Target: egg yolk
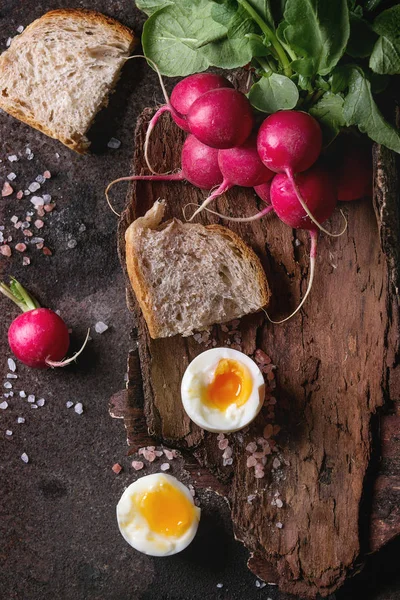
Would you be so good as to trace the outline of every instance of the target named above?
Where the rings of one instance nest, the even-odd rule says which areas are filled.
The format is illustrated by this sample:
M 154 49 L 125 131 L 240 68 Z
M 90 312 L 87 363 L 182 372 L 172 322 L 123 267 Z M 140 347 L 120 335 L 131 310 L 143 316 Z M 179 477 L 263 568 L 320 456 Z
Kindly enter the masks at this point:
M 134 506 L 146 520 L 151 531 L 155 533 L 170 537 L 178 538 L 186 532 L 195 519 L 194 506 L 184 493 L 166 481 L 159 481 L 157 485 L 148 491 L 142 494 L 136 494 L 133 498 Z
M 249 370 L 243 364 L 231 359 L 221 359 L 218 364 L 214 373 L 213 380 L 207 386 L 204 391 L 202 400 L 206 404 L 221 411 L 225 411 L 228 407 L 234 403 L 239 407 L 246 403 L 250 396 L 252 389 L 252 380 Z

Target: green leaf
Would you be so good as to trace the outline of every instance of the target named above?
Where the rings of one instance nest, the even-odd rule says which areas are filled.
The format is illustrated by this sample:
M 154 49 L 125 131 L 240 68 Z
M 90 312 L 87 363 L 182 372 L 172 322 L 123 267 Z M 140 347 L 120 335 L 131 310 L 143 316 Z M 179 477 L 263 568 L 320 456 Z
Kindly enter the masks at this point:
M 142 42 L 144 54 L 157 64 L 162 74 L 169 76 L 184 76 L 206 70 L 211 63 L 200 49 L 213 42 L 227 37 L 227 29 L 212 18 L 211 13 L 213 3 L 208 0 L 181 0 L 177 3 L 165 7 L 152 15 L 146 22 L 143 29 Z
M 384 119 L 377 106 L 373 98 L 371 90 L 371 84 L 366 78 L 362 70 L 354 67 L 351 72 L 349 80 L 349 92 L 344 102 L 343 111 L 344 116 L 347 126 L 356 125 L 362 133 L 365 133 L 374 141 L 400 153 L 400 138 L 399 131 L 395 129 Z
M 346 49 L 346 53 L 352 57 L 357 58 L 364 58 L 370 56 L 377 38 L 377 37 L 369 23 L 352 12 L 350 15 L 350 37 Z
M 262 78 L 251 87 L 248 97 L 251 103 L 257 110 L 268 113 L 273 113 L 279 110 L 288 110 L 294 108 L 298 102 L 299 96 L 297 86 L 286 76 L 274 73 L 272 75 Z
M 340 128 L 346 125 L 343 113 L 344 98 L 340 95 L 327 92 L 320 99 L 309 111 L 311 115 L 315 117 L 320 123 L 323 135 L 324 146 L 329 145 L 340 131 Z
M 400 73 L 400 6 L 399 4 L 381 13 L 375 20 L 373 24 L 373 29 L 380 36 L 373 49 L 370 59 L 369 66 L 375 73 L 392 75 Z
M 284 14 L 284 18 L 288 25 L 285 29 L 284 34 L 288 43 L 301 58 L 292 62 L 291 67 L 300 74 L 307 76 L 311 76 L 316 74 L 325 75 L 329 73 L 343 55 L 349 36 L 350 30 L 348 9 L 346 0 L 287 0 Z
M 331 91 L 335 94 L 339 92 L 342 92 L 348 87 L 349 79 L 352 69 L 350 66 L 342 65 L 337 67 L 333 70 L 332 75 L 330 79 L 331 85 Z
M 169 5 L 174 4 L 174 0 L 136 0 L 136 6 L 142 11 L 149 16 L 150 16 L 159 10 Z

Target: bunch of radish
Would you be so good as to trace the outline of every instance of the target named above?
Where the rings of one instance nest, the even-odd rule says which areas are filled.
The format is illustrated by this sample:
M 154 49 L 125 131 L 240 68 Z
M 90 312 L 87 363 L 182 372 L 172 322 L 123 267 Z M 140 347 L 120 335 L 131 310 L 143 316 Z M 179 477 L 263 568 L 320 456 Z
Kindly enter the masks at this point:
M 85 347 L 89 337 L 89 330 L 83 344 L 79 351 L 69 358 L 65 358 L 70 344 L 68 328 L 62 318 L 55 312 L 47 308 L 42 308 L 39 304 L 15 278 L 11 278 L 10 285 L 0 282 L 0 292 L 16 304 L 22 312 L 11 324 L 8 331 L 8 339 L 10 348 L 18 360 L 30 367 L 38 368 L 63 367 L 69 364 L 79 356 Z
M 371 193 L 371 157 L 361 152 L 351 155 L 351 159 L 329 169 L 318 162 L 322 149 L 322 133 L 318 122 L 308 113 L 291 110 L 278 112 L 267 117 L 256 132 L 254 129 L 254 117 L 251 105 L 245 95 L 234 89 L 229 81 L 223 77 L 209 73 L 190 75 L 177 84 L 169 98 L 159 75 L 166 102 L 151 119 L 147 132 L 144 149 L 145 158 L 152 175 L 123 177 L 110 183 L 105 193 L 110 205 L 108 193 L 111 186 L 120 181 L 139 180 L 188 181 L 199 189 L 214 190 L 193 214 L 190 221 L 204 209 L 230 221 L 253 221 L 273 211 L 288 227 L 309 230 L 311 240 L 309 285 L 303 299 L 294 312 L 280 323 L 290 318 L 301 308 L 311 289 L 314 278 L 318 229 L 333 237 L 344 234 L 347 224 L 341 233 L 330 233 L 322 224 L 333 215 L 338 200 L 355 200 Z M 169 111 L 175 123 L 189 134 L 182 148 L 180 172 L 171 174 L 156 174 L 148 158 L 149 138 L 160 116 Z M 241 219 L 224 216 L 207 208 L 211 202 L 234 186 L 252 187 L 265 204 L 265 208 L 251 217 Z

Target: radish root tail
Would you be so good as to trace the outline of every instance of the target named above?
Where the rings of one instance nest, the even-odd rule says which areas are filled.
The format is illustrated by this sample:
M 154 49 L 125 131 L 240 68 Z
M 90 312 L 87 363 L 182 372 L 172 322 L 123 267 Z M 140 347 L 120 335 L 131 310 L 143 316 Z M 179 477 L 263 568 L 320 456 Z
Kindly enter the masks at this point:
M 63 359 L 62 361 L 54 361 L 47 359 L 46 360 L 46 365 L 47 365 L 52 368 L 60 367 L 64 367 L 66 366 L 77 359 L 78 357 L 83 351 L 88 341 L 90 333 L 90 327 L 87 332 L 86 337 L 83 344 L 79 350 L 71 357 L 67 359 Z
M 343 217 L 345 224 L 341 232 L 337 233 L 333 233 L 324 228 L 315 218 L 312 214 L 304 200 L 304 199 L 296 182 L 293 173 L 291 169 L 287 169 L 286 174 L 288 178 L 292 184 L 299 202 L 306 213 L 310 219 L 318 228 L 326 234 L 331 237 L 339 237 L 343 235 L 347 229 L 348 223 L 346 218 L 342 210 L 340 211 Z
M 233 185 L 229 182 L 223 181 L 221 185 L 212 193 L 210 195 L 197 209 L 190 218 L 189 223 L 196 216 L 201 212 L 217 197 L 223 194 L 230 189 Z
M 267 206 L 261 211 L 249 217 L 237 218 L 227 216 L 207 208 L 205 208 L 206 211 L 223 219 L 228 221 L 235 222 L 252 222 L 257 220 L 267 215 L 274 210 L 272 206 Z
M 310 275 L 308 284 L 306 292 L 300 303 L 294 311 L 287 317 L 281 320 L 277 321 L 272 320 L 269 315 L 267 311 L 264 311 L 269 321 L 274 324 L 281 324 L 291 319 L 301 308 L 304 304 L 311 290 L 313 283 L 315 273 L 316 257 L 317 248 L 318 232 L 311 230 L 310 233 L 311 240 L 310 259 Z
M 151 173 L 158 174 L 152 167 L 148 154 L 150 137 L 152 132 L 158 121 L 161 115 L 165 112 L 172 112 L 169 104 L 160 107 L 150 121 L 147 130 L 143 149 L 144 151 L 144 156 L 147 166 Z

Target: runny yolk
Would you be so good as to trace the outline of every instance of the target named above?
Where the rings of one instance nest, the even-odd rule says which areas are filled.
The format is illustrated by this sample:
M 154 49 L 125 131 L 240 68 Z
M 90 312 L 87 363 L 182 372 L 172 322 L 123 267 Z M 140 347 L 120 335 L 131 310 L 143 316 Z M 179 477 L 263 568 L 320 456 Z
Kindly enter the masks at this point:
M 246 403 L 250 396 L 252 389 L 252 380 L 249 370 L 243 364 L 231 359 L 221 359 L 216 368 L 213 379 L 207 386 L 204 391 L 202 400 L 206 404 L 221 411 L 225 411 L 228 407 L 234 403 L 239 407 Z
M 182 492 L 167 481 L 160 481 L 152 489 L 142 494 L 137 494 L 132 498 L 136 508 L 148 523 L 151 532 L 170 537 L 178 538 L 184 534 L 193 522 L 195 518 L 194 506 L 186 496 Z

